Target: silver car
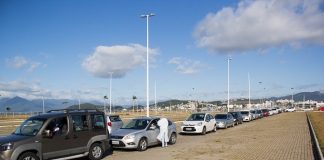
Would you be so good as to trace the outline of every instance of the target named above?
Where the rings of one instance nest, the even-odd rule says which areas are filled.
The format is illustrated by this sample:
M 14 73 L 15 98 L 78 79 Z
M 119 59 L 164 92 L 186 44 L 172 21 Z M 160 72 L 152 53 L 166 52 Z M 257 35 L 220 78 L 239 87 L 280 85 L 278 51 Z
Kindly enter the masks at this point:
M 227 128 L 231 126 L 231 127 L 235 127 L 233 126 L 235 125 L 233 116 L 229 113 L 225 113 L 223 114 L 217 114 L 215 115 L 216 123 L 217 128 Z
M 119 115 L 113 114 L 108 114 L 107 116 L 106 114 L 107 124 L 107 128 L 109 132 L 109 134 L 110 134 L 116 130 L 122 127 L 123 126 L 123 122 L 120 117 Z
M 147 149 L 148 146 L 151 146 L 156 145 L 161 143 L 157 138 L 158 135 L 160 131 L 158 126 L 157 123 L 160 118 L 156 117 L 140 117 L 132 119 L 128 122 L 121 128 L 115 131 L 111 134 L 111 143 L 113 147 L 113 148 L 136 149 L 139 151 L 143 151 Z M 175 144 L 176 142 L 177 137 L 176 130 L 176 125 L 169 120 L 168 119 L 169 123 L 168 130 L 169 140 L 169 144 Z

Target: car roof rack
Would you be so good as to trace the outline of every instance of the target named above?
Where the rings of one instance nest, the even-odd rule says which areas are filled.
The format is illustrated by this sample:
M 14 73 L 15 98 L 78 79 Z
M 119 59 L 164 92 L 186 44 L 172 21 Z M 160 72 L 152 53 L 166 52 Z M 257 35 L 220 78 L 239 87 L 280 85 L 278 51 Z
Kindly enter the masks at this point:
M 47 111 L 47 113 L 60 112 L 68 113 L 75 112 L 73 113 L 78 112 L 103 112 L 97 109 L 53 109 L 55 110 L 51 110 Z

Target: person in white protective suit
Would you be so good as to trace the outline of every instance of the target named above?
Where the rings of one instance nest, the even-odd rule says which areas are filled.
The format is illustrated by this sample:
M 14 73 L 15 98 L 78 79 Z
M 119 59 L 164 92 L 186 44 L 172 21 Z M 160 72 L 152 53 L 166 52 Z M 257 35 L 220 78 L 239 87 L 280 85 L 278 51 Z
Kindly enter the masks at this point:
M 167 147 L 167 142 L 169 142 L 168 131 L 168 120 L 165 118 L 161 118 L 157 123 L 160 128 L 160 132 L 157 138 L 158 140 L 162 142 L 162 147 Z

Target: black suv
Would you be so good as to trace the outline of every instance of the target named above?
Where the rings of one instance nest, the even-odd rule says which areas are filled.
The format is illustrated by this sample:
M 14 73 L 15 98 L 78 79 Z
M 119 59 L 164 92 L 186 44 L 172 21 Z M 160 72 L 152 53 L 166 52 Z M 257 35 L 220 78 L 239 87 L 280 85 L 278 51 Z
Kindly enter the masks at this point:
M 46 113 L 31 117 L 26 120 L 10 135 L 0 138 L 0 160 L 42 160 L 58 158 L 70 159 L 87 156 L 92 160 L 98 160 L 102 158 L 104 153 L 110 148 L 105 116 L 103 112 L 96 110 L 71 110 L 65 109 L 63 110 L 52 110 Z

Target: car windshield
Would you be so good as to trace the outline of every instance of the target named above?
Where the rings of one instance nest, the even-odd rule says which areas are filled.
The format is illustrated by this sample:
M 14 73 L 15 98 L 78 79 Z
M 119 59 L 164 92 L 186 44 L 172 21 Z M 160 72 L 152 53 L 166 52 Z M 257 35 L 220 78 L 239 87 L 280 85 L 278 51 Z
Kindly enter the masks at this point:
M 47 119 L 39 118 L 32 118 L 25 120 L 13 133 L 13 134 L 20 135 L 31 136 L 35 136 L 43 125 L 46 120 Z
M 235 112 L 231 112 L 232 116 L 237 117 L 239 115 Z
M 242 111 L 241 114 L 248 115 L 250 113 L 247 111 Z
M 268 112 L 268 110 L 267 109 L 263 109 L 262 112 Z
M 256 113 L 255 110 L 252 110 L 251 113 L 255 114 Z
M 110 121 L 112 122 L 116 122 L 121 121 L 120 117 L 118 116 L 109 116 Z
M 205 115 L 206 114 L 193 114 L 186 120 L 189 121 L 204 121 Z
M 131 120 L 125 124 L 123 126 L 121 129 L 133 129 L 140 130 L 145 129 L 150 122 L 150 120 L 146 119 L 133 119 Z
M 225 114 L 217 114 L 215 117 L 215 119 L 227 119 L 227 115 Z

